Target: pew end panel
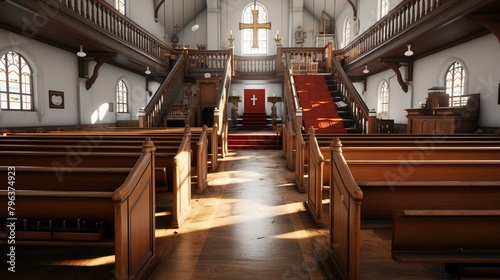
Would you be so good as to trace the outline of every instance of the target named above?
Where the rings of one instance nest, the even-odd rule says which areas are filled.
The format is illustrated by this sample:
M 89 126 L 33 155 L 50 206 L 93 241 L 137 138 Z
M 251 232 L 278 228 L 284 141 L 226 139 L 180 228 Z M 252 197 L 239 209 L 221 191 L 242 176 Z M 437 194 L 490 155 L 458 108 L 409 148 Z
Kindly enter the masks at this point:
M 361 206 L 364 195 L 362 191 L 357 185 L 352 175 L 342 154 L 340 141 L 335 139 L 330 143 L 331 159 L 330 171 L 331 177 L 330 202 L 331 206 L 330 215 L 330 241 L 329 256 L 326 262 L 325 269 L 331 270 L 337 279 L 346 279 L 352 280 L 360 278 L 361 235 L 359 230 L 361 226 Z
M 307 198 L 306 205 L 315 223 L 316 227 L 323 227 L 324 223 L 322 219 L 323 213 L 322 207 L 323 201 L 323 188 L 318 188 L 315 186 L 322 186 L 324 169 L 324 162 L 325 160 L 313 136 L 309 138 L 312 139 L 310 145 L 309 162 L 310 162 L 308 170 L 307 189 Z M 313 135 L 315 134 L 313 126 L 311 127 L 308 133 Z
M 191 153 L 192 153 L 190 144 L 191 140 L 189 131 L 186 131 L 185 136 L 180 145 L 177 153 L 173 160 L 173 193 L 174 199 L 172 223 L 172 227 L 179 228 L 190 212 L 192 208 L 191 203 Z
M 67 221 L 80 219 L 99 223 L 103 222 L 106 232 L 103 240 L 92 240 L 70 237 L 66 233 L 61 239 L 55 225 L 46 229 L 46 239 L 33 240 L 31 235 L 27 241 L 17 240 L 15 244 L 38 245 L 75 246 L 114 246 L 115 252 L 115 274 L 117 279 L 135 279 L 144 278 L 155 258 L 155 152 L 156 148 L 151 140 L 145 140 L 143 147 L 143 153 L 139 156 L 132 168 L 72 168 L 63 181 L 67 184 L 75 175 L 78 179 L 82 169 L 88 178 L 92 171 L 96 172 L 93 177 L 93 184 L 99 186 L 101 180 L 117 171 L 127 170 L 124 177 L 114 178 L 112 182 L 107 179 L 107 189 L 103 191 L 95 190 L 93 186 L 87 190 L 88 185 L 80 182 L 79 187 L 73 186 L 68 190 L 58 189 L 46 184 L 38 184 L 38 190 L 20 189 L 27 186 L 19 185 L 17 180 L 28 176 L 27 170 L 32 167 L 15 166 L 16 170 L 24 170 L 16 175 L 16 217 L 21 220 L 28 219 L 36 221 Z M 0 203 L 7 203 L 10 199 L 9 191 L 0 191 Z M 39 174 L 44 169 L 53 176 L 54 170 L 49 167 L 36 167 L 32 172 Z M 1 220 L 7 220 L 7 213 L 0 215 Z M 0 244 L 8 242 L 2 238 Z M 77 184 L 79 180 L 73 180 L 73 184 Z M 80 237 L 82 232 L 77 232 Z M 40 186 L 46 186 L 45 190 Z

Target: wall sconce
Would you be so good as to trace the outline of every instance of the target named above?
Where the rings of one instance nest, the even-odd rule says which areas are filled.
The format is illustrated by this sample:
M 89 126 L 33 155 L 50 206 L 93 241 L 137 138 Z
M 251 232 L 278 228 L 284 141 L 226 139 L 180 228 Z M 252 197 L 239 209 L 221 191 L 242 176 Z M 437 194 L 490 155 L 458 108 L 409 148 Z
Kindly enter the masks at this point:
M 274 37 L 274 41 L 275 41 L 277 45 L 281 45 L 281 41 L 282 37 L 279 35 L 279 31 L 277 31 L 276 35 Z
M 78 57 L 81 57 L 82 58 L 86 56 L 86 54 L 83 50 L 83 46 L 81 44 L 80 46 L 80 50 L 76 53 Z
M 232 34 L 232 30 L 231 30 L 229 35 L 227 37 L 228 42 L 229 40 L 230 45 L 232 45 L 235 38 L 234 38 Z
M 150 69 L 148 68 L 150 67 L 146 67 L 145 73 L 146 75 L 150 75 L 151 73 Z
M 411 49 L 411 43 L 410 43 L 408 44 L 407 45 L 408 49 L 407 50 L 404 54 L 405 56 L 409 57 L 413 55 L 414 53 Z
M 196 31 L 199 29 L 199 25 L 197 24 L 196 24 L 192 26 L 191 29 L 194 33 Z
M 365 64 L 365 67 L 363 71 L 364 74 L 368 74 L 370 72 Z

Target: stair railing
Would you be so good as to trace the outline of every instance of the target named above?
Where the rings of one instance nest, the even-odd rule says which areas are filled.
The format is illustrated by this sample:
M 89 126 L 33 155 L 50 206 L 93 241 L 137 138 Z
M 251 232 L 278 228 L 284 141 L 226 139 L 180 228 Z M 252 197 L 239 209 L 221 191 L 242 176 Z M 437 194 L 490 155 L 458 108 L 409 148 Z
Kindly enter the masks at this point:
M 337 89 L 341 94 L 342 99 L 347 105 L 350 111 L 352 117 L 354 121 L 355 128 L 361 129 L 362 133 L 373 133 L 369 127 L 373 127 L 367 122 L 375 122 L 376 120 L 374 116 L 370 116 L 368 107 L 355 88 L 345 72 L 338 61 L 336 57 L 332 56 L 331 60 L 332 64 L 332 75 L 334 78 L 337 85 Z
M 222 157 L 224 157 L 227 150 L 227 139 L 228 119 L 227 108 L 228 98 L 228 94 L 231 83 L 232 77 L 232 57 L 228 56 L 226 60 L 225 66 L 225 72 L 223 77 L 221 89 L 218 96 L 218 102 L 214 110 L 214 129 L 217 128 L 217 134 L 219 137 L 221 148 Z
M 139 126 L 144 128 L 153 127 L 158 127 L 160 124 L 166 111 L 173 106 L 176 100 L 175 94 L 180 88 L 184 81 L 185 65 L 183 56 L 179 56 L 179 58 L 169 74 L 153 96 L 146 107 L 139 110 Z

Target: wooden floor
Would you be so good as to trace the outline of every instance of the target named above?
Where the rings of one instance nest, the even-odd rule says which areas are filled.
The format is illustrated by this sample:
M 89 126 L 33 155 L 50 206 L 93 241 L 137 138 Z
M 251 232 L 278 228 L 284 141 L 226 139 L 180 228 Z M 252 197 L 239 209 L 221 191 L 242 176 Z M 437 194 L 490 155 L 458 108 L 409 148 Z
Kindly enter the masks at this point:
M 171 204 L 170 194 L 160 192 L 157 196 L 157 260 L 147 279 L 327 279 L 320 263 L 323 256 L 328 226 L 319 229 L 315 228 L 303 203 L 306 197 L 295 190 L 293 172 L 287 170 L 281 151 L 273 150 L 236 150 L 220 161 L 219 171 L 209 174 L 210 187 L 203 195 L 193 194 L 194 209 L 180 229 L 169 228 Z M 112 249 L 95 247 L 16 247 L 16 273 L 7 272 L 5 245 L 2 250 L 2 260 L 0 279 L 114 279 L 114 258 Z M 390 230 L 362 230 L 362 279 L 433 279 L 440 280 L 451 279 L 441 266 L 395 263 L 390 257 Z M 328 200 L 325 199 L 324 212 L 328 216 Z

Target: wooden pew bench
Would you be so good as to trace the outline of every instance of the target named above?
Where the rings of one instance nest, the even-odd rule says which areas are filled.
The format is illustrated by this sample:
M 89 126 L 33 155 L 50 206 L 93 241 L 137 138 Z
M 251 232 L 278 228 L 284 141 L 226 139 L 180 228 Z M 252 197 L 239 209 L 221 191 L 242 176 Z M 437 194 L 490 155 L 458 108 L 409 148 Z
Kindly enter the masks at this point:
M 344 158 L 341 143 L 335 140 L 331 144 L 331 159 L 330 171 L 332 175 L 330 194 L 330 223 L 332 227 L 330 234 L 330 250 L 328 260 L 336 272 L 341 271 L 345 272 L 344 276 L 349 279 L 359 279 L 361 249 L 360 233 L 363 226 L 391 222 L 394 211 L 402 211 L 407 209 L 418 210 L 452 210 L 461 211 L 492 210 L 496 211 L 500 210 L 500 178 L 498 160 L 467 160 L 462 162 L 458 160 L 431 160 L 410 164 L 406 161 L 386 160 L 359 160 L 349 161 Z M 386 176 L 390 174 L 395 176 Z
M 426 159 L 456 159 L 457 151 L 460 150 L 460 159 L 500 159 L 500 135 L 449 135 L 444 136 L 428 135 L 380 135 L 335 135 L 342 141 L 344 157 L 349 160 L 356 159 L 380 159 L 380 155 L 384 154 L 384 159 L 406 159 L 416 161 Z M 329 175 L 328 171 L 329 161 L 329 147 L 334 135 L 315 134 L 314 129 L 310 129 L 308 134 L 303 135 L 300 131 L 296 131 L 296 142 L 294 156 L 294 166 L 296 187 L 299 192 L 306 192 L 306 186 L 308 162 L 311 138 L 315 139 L 324 157 L 324 186 L 329 186 Z
M 50 152 L 53 157 L 53 162 L 47 162 L 51 159 L 38 159 L 36 165 L 47 165 L 56 164 L 62 166 L 97 166 L 117 163 L 117 166 L 128 165 L 133 160 L 133 152 L 140 152 L 140 141 L 143 141 L 144 136 L 136 135 L 129 137 L 122 135 L 114 135 L 110 136 L 98 134 L 93 135 L 73 134 L 68 135 L 55 133 L 53 134 L 17 134 L 4 138 L 0 137 L 0 151 L 5 157 L 0 159 L 0 164 L 16 164 L 16 162 L 24 163 L 24 158 L 30 158 L 29 150 L 33 156 L 43 156 L 41 151 Z M 172 159 L 177 153 L 180 144 L 185 135 L 181 138 L 177 135 L 172 139 L 158 137 L 155 143 L 157 147 L 156 158 L 157 174 L 156 178 L 158 186 L 168 186 L 171 191 L 173 187 Z M 208 135 L 205 128 L 191 146 L 193 157 L 191 161 L 194 165 L 196 178 L 197 192 L 202 193 L 208 185 Z M 63 158 L 69 153 L 69 158 Z M 96 157 L 94 161 L 90 156 Z M 132 157 L 125 158 L 127 154 Z M 116 155 L 110 153 L 121 153 Z
M 10 220 L 6 210 L 0 214 L 2 225 L 15 225 L 16 245 L 102 246 L 115 246 L 115 271 L 125 279 L 133 279 L 142 277 L 148 272 L 155 256 L 155 210 L 154 173 L 154 144 L 150 141 L 145 141 L 143 152 L 131 168 L 102 168 L 78 167 L 72 168 L 72 172 L 65 174 L 64 180 L 59 180 L 52 167 L 6 166 L 0 168 L 0 179 L 8 183 L 8 175 L 15 180 L 10 189 L 0 190 L 0 203 L 7 206 L 10 201 L 15 201 L 15 221 Z M 11 228 L 4 226 L 0 243 L 8 244 L 7 237 L 10 236 Z M 99 223 L 99 231 L 91 230 L 94 223 Z M 81 222 L 78 232 L 77 222 L 79 218 Z M 25 218 L 27 231 L 23 231 Z M 36 227 L 31 223 L 36 221 Z
M 30 151 L 20 150 L 0 151 L 0 165 L 7 166 L 7 165 L 16 166 L 44 166 L 51 167 L 55 173 L 59 175 L 62 180 L 64 174 L 73 172 L 71 168 L 78 167 L 101 167 L 105 168 L 110 167 L 133 167 L 141 153 L 135 147 L 126 150 L 122 149 L 108 149 L 104 152 L 100 152 L 93 149 L 92 151 L 76 153 L 68 152 L 67 148 L 74 151 L 71 147 L 59 148 L 55 151 Z M 156 186 L 163 187 L 172 186 L 172 162 L 173 158 L 176 154 L 178 147 L 172 147 L 171 152 L 155 153 L 156 160 L 155 175 Z M 36 149 L 45 150 L 43 146 Z
M 186 133 L 190 133 L 193 151 L 195 151 L 199 142 L 203 137 L 207 137 L 207 159 L 210 159 L 207 163 L 210 167 L 212 171 L 216 171 L 218 164 L 218 137 L 213 128 L 209 128 L 206 126 L 199 128 L 147 129 L 121 129 L 117 128 L 75 131 L 50 131 L 46 133 L 12 133 L 0 138 L 0 143 L 9 144 L 29 144 L 34 137 L 37 141 L 42 141 L 48 145 L 63 145 L 72 144 L 84 146 L 111 145 L 134 145 L 138 141 L 143 141 L 146 137 L 152 139 L 158 147 L 158 152 L 161 152 L 161 146 L 178 145 Z M 193 163 L 199 162 L 196 160 L 197 153 L 193 153 Z M 46 140 L 54 140 L 46 142 Z
M 404 263 L 446 263 L 447 271 L 454 276 L 463 276 L 468 274 L 467 270 L 471 270 L 474 276 L 500 276 L 500 211 L 496 210 L 403 210 L 394 212 L 392 224 L 392 243 L 391 248 L 393 260 Z M 460 270 L 465 264 L 467 268 L 466 272 Z

